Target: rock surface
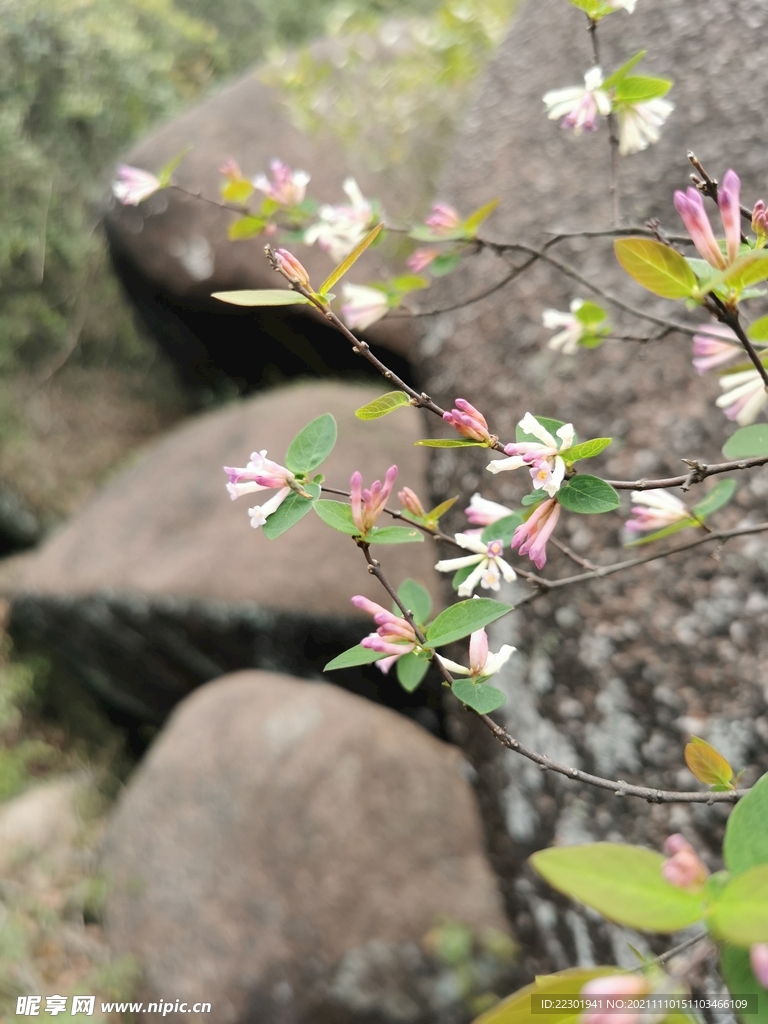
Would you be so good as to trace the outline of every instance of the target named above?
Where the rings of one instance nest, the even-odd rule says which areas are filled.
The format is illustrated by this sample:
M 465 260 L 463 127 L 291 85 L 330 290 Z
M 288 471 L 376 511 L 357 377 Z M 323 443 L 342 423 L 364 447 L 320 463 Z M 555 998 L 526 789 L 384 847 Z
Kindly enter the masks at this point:
M 654 563 L 581 588 L 560 589 L 490 628 L 493 646 L 512 642 L 520 649 L 499 678 L 510 698 L 501 718 L 521 741 L 587 771 L 664 788 L 697 788 L 683 762 L 682 747 L 692 731 L 707 738 L 752 779 L 768 767 L 765 675 L 768 542 L 757 536 L 730 543 L 714 557 L 711 549 Z M 423 347 L 422 385 L 443 405 L 460 394 L 488 413 L 494 431 L 508 440 L 525 411 L 573 422 L 581 437 L 612 436 L 615 443 L 589 467 L 599 475 L 624 480 L 679 474 L 683 456 L 716 463 L 731 427 L 712 403 L 719 390 L 715 378 L 697 378 L 690 364 L 690 339 L 678 334 L 644 346 L 616 342 L 566 358 L 547 349 L 540 318 L 544 308 L 567 309 L 570 300 L 590 293 L 552 267 L 541 264 L 483 301 L 431 319 Z M 608 132 L 577 138 L 546 118 L 540 97 L 548 90 L 580 82 L 592 56 L 583 14 L 560 0 L 528 0 L 489 71 L 448 164 L 442 197 L 466 211 L 497 196 L 502 201 L 484 232 L 487 238 L 542 245 L 554 231 L 610 228 Z M 762 2 L 690 4 L 687 0 L 645 0 L 631 17 L 620 11 L 599 26 L 602 61 L 608 74 L 641 48 L 649 49 L 640 72 L 673 77 L 675 111 L 656 146 L 620 161 L 620 187 L 625 224 L 659 216 L 665 229 L 677 233 L 682 227 L 672 205 L 672 191 L 688 184 L 687 148 L 718 178 L 732 165 L 742 177 L 742 202 L 750 207 L 766 184 L 761 124 L 768 97 L 768 79 L 762 45 L 768 26 L 768 9 Z M 604 929 L 522 871 L 527 853 L 553 843 L 613 839 L 658 847 L 667 833 L 682 830 L 716 862 L 725 814 L 721 808 L 650 807 L 546 775 L 513 754 L 500 751 L 463 716 L 459 732 L 484 782 L 486 819 L 494 834 L 494 864 L 506 880 L 507 903 L 529 956 L 529 974 L 592 961 L 633 964 L 624 932 Z M 580 238 L 549 251 L 586 277 L 640 309 L 694 324 L 702 316 L 649 295 L 631 282 L 616 265 L 610 240 Z M 436 497 L 475 490 L 513 506 L 527 489 L 517 473 L 493 477 L 483 470 L 486 459 L 440 451 L 431 464 Z M 583 558 L 606 564 L 627 557 L 620 545 L 623 516 L 562 516 L 557 534 Z M 438 309 L 484 291 L 510 268 L 488 252 L 467 263 L 430 302 Z M 736 502 L 716 517 L 718 527 L 766 520 L 767 472 L 740 476 Z M 609 306 L 611 320 L 621 334 L 652 335 L 655 327 Z M 582 571 L 555 551 L 543 573 L 552 578 Z M 695 502 L 711 487 L 709 482 L 690 492 Z
M 176 999 L 210 1001 L 217 1022 L 248 1021 L 260 1024 L 404 1024 L 465 1019 L 454 995 L 426 971 L 418 942 L 442 915 L 475 929 L 506 929 L 496 884 L 483 854 L 480 824 L 459 754 L 395 715 L 338 689 L 260 672 L 240 672 L 203 687 L 180 706 L 126 788 L 108 830 L 103 864 L 110 886 L 107 908 L 107 930 L 116 953 L 138 956 L 144 972 L 145 1001 L 173 993 Z

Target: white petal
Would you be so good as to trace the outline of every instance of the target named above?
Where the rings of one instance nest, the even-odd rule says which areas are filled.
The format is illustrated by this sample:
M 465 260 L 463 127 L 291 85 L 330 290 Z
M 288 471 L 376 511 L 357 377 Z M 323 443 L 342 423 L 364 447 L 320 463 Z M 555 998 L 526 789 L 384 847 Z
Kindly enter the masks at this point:
M 435 565 L 436 570 L 442 572 L 451 572 L 477 563 L 482 560 L 483 555 L 471 555 L 454 559 L 442 560 Z
M 687 511 L 687 506 L 680 498 L 664 489 L 651 489 L 647 491 L 631 491 L 631 500 L 636 503 L 664 511 L 670 511 L 674 512 Z
M 542 313 L 542 318 L 543 326 L 547 329 L 554 329 L 561 326 L 568 327 L 573 327 L 575 319 L 573 315 L 553 309 L 545 309 Z
M 438 654 L 438 657 L 443 666 L 450 672 L 455 675 L 462 675 L 467 676 L 471 675 L 470 669 L 446 658 Z
M 474 589 L 482 578 L 488 561 L 484 559 L 479 562 L 476 568 L 458 588 L 458 595 L 461 597 L 468 597 L 472 595 Z
M 736 422 L 741 426 L 745 426 L 753 423 L 768 400 L 768 393 L 762 388 L 745 404 L 736 417 Z
M 527 412 L 518 425 L 525 433 L 535 437 L 548 447 L 556 450 L 558 446 L 554 438 L 539 422 L 533 415 Z
M 487 554 L 487 544 L 483 542 L 473 535 L 462 533 L 458 533 L 454 535 L 455 542 L 464 549 L 476 552 L 484 556 Z
M 521 456 L 514 456 L 499 460 L 494 460 L 486 466 L 486 469 L 492 473 L 496 474 L 503 471 L 519 469 L 527 465 Z
M 575 438 L 575 431 L 573 425 L 568 422 L 557 430 L 557 435 L 561 440 L 560 448 L 564 449 L 572 446 Z
M 584 77 L 586 91 L 594 91 L 599 89 L 603 83 L 603 76 L 601 66 L 596 66 L 589 69 Z
M 508 645 L 503 645 L 497 654 L 489 653 L 482 673 L 483 677 L 488 677 L 497 673 L 504 664 L 508 661 L 512 654 L 516 651 L 515 647 Z
M 506 582 L 514 582 L 517 578 L 515 571 L 503 558 L 497 557 L 495 560 Z

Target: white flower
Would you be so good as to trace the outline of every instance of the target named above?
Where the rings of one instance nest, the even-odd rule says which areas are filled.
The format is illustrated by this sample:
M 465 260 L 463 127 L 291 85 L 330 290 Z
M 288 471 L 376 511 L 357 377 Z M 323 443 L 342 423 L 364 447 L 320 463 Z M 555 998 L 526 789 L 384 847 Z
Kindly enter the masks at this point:
M 299 205 L 305 197 L 307 184 L 310 180 L 310 176 L 307 172 L 300 170 L 293 171 L 290 167 L 278 159 L 273 159 L 270 163 L 272 182 L 263 174 L 257 175 L 253 180 L 252 184 L 270 198 L 281 205 L 290 206 Z
M 307 245 L 318 243 L 322 249 L 328 252 L 334 262 L 339 263 L 361 242 L 366 235 L 373 219 L 373 206 L 363 195 L 355 179 L 350 177 L 343 182 L 343 189 L 349 200 L 349 204 L 336 206 L 328 205 L 322 206 L 318 213 L 320 220 L 305 231 L 304 240 Z
M 577 135 L 584 131 L 594 131 L 597 127 L 597 114 L 607 116 L 612 110 L 610 96 L 602 89 L 603 81 L 602 71 L 600 67 L 593 67 L 585 75 L 585 87 L 569 87 L 548 92 L 543 98 L 549 119 L 556 120 L 563 117 L 561 127 L 572 128 Z
M 691 512 L 682 500 L 665 489 L 650 489 L 646 491 L 633 491 L 630 498 L 637 504 L 631 508 L 634 518 L 625 522 L 625 529 L 631 533 L 641 533 L 659 530 L 678 522 L 691 518 Z
M 501 557 L 504 545 L 501 541 L 496 540 L 484 543 L 478 537 L 467 534 L 457 533 L 454 539 L 459 546 L 474 552 L 472 555 L 440 561 L 434 567 L 440 572 L 451 572 L 474 565 L 476 569 L 459 585 L 458 592 L 460 597 L 470 597 L 478 583 L 485 589 L 499 590 L 501 576 L 507 582 L 512 582 L 517 578 L 513 568 Z
M 342 283 L 342 291 L 345 300 L 342 306 L 342 314 L 347 325 L 351 330 L 358 329 L 363 330 L 379 320 L 387 313 L 389 306 L 389 301 L 386 293 L 376 288 L 346 283 Z
M 117 178 L 112 183 L 112 193 L 122 205 L 137 205 L 161 188 L 161 183 L 156 176 L 144 170 L 126 165 L 120 165 L 117 170 Z
M 734 420 L 742 427 L 754 422 L 762 409 L 768 402 L 768 396 L 761 375 L 754 369 L 724 375 L 720 379 L 720 386 L 726 392 L 716 400 L 716 405 L 724 410 L 727 418 Z
M 634 11 L 636 0 L 607 0 L 610 6 L 616 9 L 625 9 L 630 15 Z
M 620 106 L 618 110 L 619 136 L 619 150 L 622 155 L 631 154 L 646 149 L 649 143 L 656 143 L 660 136 L 660 129 L 674 109 L 674 104 L 662 98 L 655 98 L 629 106 Z
M 572 447 L 575 437 L 575 432 L 572 424 L 564 424 L 556 432 L 559 443 L 539 422 L 532 414 L 527 413 L 519 423 L 519 427 L 527 434 L 537 437 L 539 442 L 517 442 L 506 445 L 504 451 L 508 458 L 491 462 L 486 468 L 494 474 L 528 466 L 533 482 L 534 489 L 542 489 L 550 497 L 554 497 L 563 482 L 566 467 L 565 461 L 557 452 Z
M 494 654 L 489 651 L 487 634 L 483 628 L 472 633 L 470 637 L 469 652 L 470 667 L 466 667 L 443 657 L 439 655 L 441 663 L 454 675 L 470 676 L 476 681 L 484 680 L 497 673 L 515 651 L 515 647 L 508 645 L 503 645 L 498 653 Z
M 574 299 L 570 305 L 570 314 L 553 309 L 545 309 L 542 314 L 543 326 L 550 331 L 561 327 L 565 328 L 550 339 L 547 346 L 551 349 L 561 350 L 563 354 L 571 355 L 578 351 L 580 341 L 586 332 L 586 327 L 575 314 L 583 304 L 583 299 Z
M 469 506 L 465 510 L 465 514 L 472 526 L 485 527 L 513 514 L 513 510 L 502 505 L 484 498 L 477 491 L 471 497 Z
M 275 494 L 262 506 L 256 506 L 247 510 L 250 517 L 250 525 L 254 528 L 258 528 L 264 525 L 268 517 L 275 512 L 291 492 L 291 487 L 284 487 Z

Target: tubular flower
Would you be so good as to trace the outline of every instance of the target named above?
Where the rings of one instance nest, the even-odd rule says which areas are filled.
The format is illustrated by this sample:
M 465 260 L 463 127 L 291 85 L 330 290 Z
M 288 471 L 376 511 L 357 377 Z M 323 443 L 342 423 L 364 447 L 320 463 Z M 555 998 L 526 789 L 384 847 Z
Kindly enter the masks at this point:
M 740 180 L 734 171 L 727 170 L 718 191 L 718 203 L 725 232 L 727 258 L 722 253 L 715 237 L 705 209 L 702 195 L 695 187 L 689 187 L 685 192 L 679 191 L 674 192 L 674 204 L 684 223 L 698 252 L 711 265 L 719 270 L 724 269 L 736 260 L 741 240 L 739 196 L 740 188 Z
M 532 414 L 527 413 L 518 425 L 524 432 L 538 438 L 539 442 L 518 442 L 507 445 L 504 450 L 508 458 L 492 462 L 486 467 L 490 472 L 496 473 L 528 466 L 533 482 L 534 489 L 543 489 L 551 498 L 557 493 L 563 481 L 565 473 L 565 463 L 558 453 L 572 446 L 575 435 L 573 424 L 565 424 L 556 431 L 559 442 L 546 430 Z
M 729 327 L 719 324 L 711 324 L 701 328 L 700 332 L 693 337 L 693 364 L 696 370 L 700 375 L 717 366 L 727 362 L 743 352 L 733 331 Z M 716 339 L 728 339 L 726 341 Z
M 364 330 L 385 316 L 389 308 L 389 301 L 385 292 L 377 288 L 352 284 L 344 282 L 342 286 L 343 295 L 345 300 L 342 306 L 342 313 L 347 326 L 352 330 L 357 329 Z
M 250 518 L 250 525 L 254 528 L 258 528 L 264 525 L 269 515 L 276 511 L 291 492 L 291 487 L 284 487 L 275 494 L 262 506 L 255 506 L 247 510 Z
M 476 567 L 459 586 L 458 593 L 460 597 L 470 597 L 478 583 L 485 589 L 499 590 L 501 576 L 507 582 L 512 582 L 517 578 L 513 568 L 501 557 L 503 552 L 503 542 L 496 540 L 484 543 L 478 537 L 467 534 L 457 533 L 454 538 L 460 547 L 473 551 L 472 555 L 439 561 L 435 567 L 440 572 L 451 572 L 470 566 Z
M 456 429 L 459 434 L 469 439 L 483 442 L 489 445 L 494 444 L 494 439 L 490 433 L 486 419 L 474 406 L 464 399 L 458 397 L 455 401 L 455 408 L 443 413 L 443 419 Z
M 583 299 L 574 299 L 570 305 L 570 314 L 553 309 L 545 309 L 542 313 L 543 326 L 549 330 L 564 328 L 549 340 L 548 347 L 554 350 L 560 350 L 564 354 L 570 355 L 578 351 L 580 339 L 587 333 L 587 328 L 578 318 L 575 314 L 583 304 Z
M 524 523 L 517 527 L 512 538 L 511 547 L 518 550 L 519 555 L 527 555 L 534 563 L 538 569 L 543 568 L 547 561 L 546 544 L 554 530 L 560 517 L 561 507 L 555 498 L 549 498 L 537 506 L 531 515 Z
M 768 213 L 764 200 L 758 200 L 753 209 L 751 226 L 754 233 L 760 238 L 764 238 L 768 233 Z
M 725 393 L 716 399 L 716 405 L 723 409 L 727 418 L 735 421 L 741 426 L 749 425 L 755 421 L 768 400 L 768 395 L 761 376 L 757 370 L 752 369 L 724 375 L 720 379 L 720 385 Z
M 671 855 L 662 866 L 662 875 L 666 881 L 677 887 L 693 891 L 697 891 L 702 888 L 709 876 L 709 870 L 701 860 L 692 846 L 679 832 L 668 837 L 664 844 L 665 852 Z
M 549 119 L 556 120 L 562 117 L 561 127 L 573 129 L 578 136 L 583 131 L 592 131 L 598 129 L 597 118 L 598 114 L 605 116 L 611 112 L 612 107 L 610 97 L 602 88 L 603 82 L 601 67 L 593 67 L 585 75 L 585 87 L 571 87 L 549 91 L 543 98 Z
M 392 491 L 398 470 L 396 465 L 392 465 L 386 472 L 384 483 L 376 480 L 369 489 L 362 489 L 362 476 L 357 470 L 352 474 L 350 490 L 352 518 L 361 533 L 364 537 L 375 524 L 381 513 Z
M 308 272 L 297 258 L 287 250 L 281 248 L 274 251 L 274 258 L 281 270 L 292 283 L 298 284 L 306 288 L 310 288 L 310 281 Z
M 625 529 L 631 533 L 639 533 L 655 531 L 692 517 L 690 511 L 682 500 L 663 489 L 651 489 L 644 491 L 632 491 L 631 496 L 632 501 L 638 504 L 632 507 L 632 513 L 636 518 L 628 520 L 625 524 Z
M 429 216 L 425 220 L 425 224 L 437 235 L 448 235 L 454 233 L 461 227 L 462 223 L 461 217 L 457 210 L 449 204 L 438 202 L 433 204 L 432 210 Z
M 469 668 L 440 656 L 441 663 L 454 675 L 470 676 L 475 682 L 486 679 L 497 673 L 515 651 L 515 647 L 508 645 L 503 645 L 497 654 L 490 653 L 486 631 L 481 629 L 471 633 L 469 647 Z
M 255 506 L 248 510 L 252 527 L 257 528 L 263 525 L 269 515 L 273 513 L 290 494 L 295 477 L 291 471 L 266 458 L 266 450 L 251 453 L 251 461 L 244 468 L 224 467 L 224 471 L 229 475 L 227 489 L 233 501 L 246 494 L 279 487 L 278 493 L 274 495 L 262 506 Z
M 137 205 L 161 188 L 160 180 L 154 175 L 144 170 L 127 165 L 120 165 L 117 169 L 117 177 L 112 183 L 112 193 L 119 202 L 124 205 Z
M 257 175 L 253 180 L 253 186 L 263 192 L 276 203 L 285 206 L 296 206 L 302 202 L 306 194 L 306 187 L 310 179 L 310 175 L 302 170 L 293 171 L 290 167 L 278 159 L 274 159 L 269 163 L 272 176 L 272 182 L 263 174 Z
M 614 975 L 592 979 L 583 986 L 580 995 L 587 997 L 614 995 L 621 997 L 642 996 L 650 993 L 649 981 L 641 975 L 628 974 L 626 975 Z M 624 1024 L 639 1024 L 643 1019 L 640 1011 L 636 1012 L 623 1010 L 619 1011 L 597 1009 L 585 1011 L 579 1018 L 579 1024 L 613 1024 L 619 1020 Z
M 427 514 L 420 499 L 416 493 L 410 488 L 406 486 L 402 490 L 398 492 L 398 498 L 403 508 L 415 516 L 422 517 Z
M 341 262 L 364 238 L 374 219 L 372 203 L 364 197 L 355 179 L 350 177 L 345 180 L 342 187 L 349 200 L 349 204 L 335 206 L 323 205 L 318 212 L 319 220 L 305 231 L 304 240 L 308 245 L 316 243 L 337 263 Z
M 622 155 L 632 154 L 646 149 L 648 145 L 656 143 L 660 137 L 660 129 L 674 109 L 674 104 L 664 98 L 654 98 L 634 105 L 623 105 L 617 110 L 619 130 L 619 150 Z
M 362 646 L 380 653 L 386 653 L 391 656 L 380 660 L 375 664 L 386 675 L 398 658 L 413 651 L 417 645 L 417 639 L 412 626 L 403 618 L 361 595 L 351 597 L 353 605 L 372 616 L 378 629 L 361 640 Z
M 513 514 L 512 510 L 507 507 L 484 498 L 477 491 L 471 497 L 469 506 L 464 510 L 471 526 L 485 527 Z
M 752 945 L 750 949 L 750 962 L 753 973 L 756 979 L 764 988 L 768 988 L 768 943 L 758 943 Z
M 434 262 L 434 261 L 440 254 L 440 250 L 433 248 L 419 248 L 407 259 L 406 264 L 414 273 L 419 274 Z

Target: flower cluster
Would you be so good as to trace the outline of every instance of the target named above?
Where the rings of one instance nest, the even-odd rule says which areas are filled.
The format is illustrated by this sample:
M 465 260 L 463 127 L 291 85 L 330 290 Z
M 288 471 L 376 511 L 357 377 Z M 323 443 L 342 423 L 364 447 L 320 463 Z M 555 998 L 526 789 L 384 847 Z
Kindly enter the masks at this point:
M 490 433 L 487 421 L 481 412 L 465 399 L 457 398 L 455 402 L 455 408 L 443 413 L 443 419 L 456 429 L 459 434 L 468 439 L 485 443 L 490 446 L 494 444 L 496 440 Z
M 360 642 L 362 646 L 380 653 L 384 653 L 390 656 L 376 662 L 377 667 L 386 675 L 398 658 L 413 651 L 417 646 L 417 639 L 412 626 L 406 619 L 393 613 L 382 606 L 361 595 L 351 597 L 352 605 L 372 616 L 378 628 Z
M 502 646 L 497 654 L 490 653 L 488 639 L 485 629 L 481 629 L 471 633 L 469 647 L 469 666 L 467 667 L 440 656 L 441 663 L 454 675 L 468 676 L 476 683 L 482 682 L 498 672 L 514 653 L 516 648 L 506 644 Z
M 487 589 L 499 591 L 501 577 L 507 582 L 513 582 L 516 578 L 516 572 L 503 557 L 504 543 L 499 540 L 484 542 L 477 536 L 466 533 L 457 533 L 454 538 L 457 545 L 474 553 L 467 556 L 439 561 L 434 568 L 441 572 L 453 572 L 470 567 L 475 567 L 458 588 L 459 597 L 470 597 L 478 584 Z
M 387 470 L 384 482 L 376 480 L 369 489 L 362 487 L 362 474 L 356 470 L 351 476 L 351 509 L 352 517 L 362 536 L 366 536 L 378 519 L 392 491 L 398 471 L 397 465 L 393 465 Z
M 364 239 L 374 220 L 374 211 L 372 203 L 364 197 L 355 179 L 350 177 L 345 180 L 342 187 L 349 200 L 349 204 L 321 206 L 318 214 L 319 220 L 305 231 L 304 240 L 308 246 L 317 242 L 322 249 L 328 253 L 334 262 L 339 263 Z
M 296 477 L 291 471 L 266 458 L 267 450 L 251 453 L 251 459 L 245 468 L 224 467 L 224 471 L 230 476 L 227 488 L 233 501 L 246 494 L 279 487 L 279 491 L 262 506 L 254 506 L 248 510 L 252 527 L 257 528 L 263 526 L 268 516 L 275 512 L 291 492 Z
M 542 490 L 550 497 L 554 497 L 564 480 L 566 467 L 565 462 L 559 453 L 571 447 L 574 442 L 575 432 L 572 424 L 565 424 L 556 430 L 557 440 L 531 413 L 527 413 L 518 425 L 526 434 L 536 437 L 538 441 L 527 441 L 511 443 L 505 446 L 504 451 L 508 458 L 491 462 L 486 469 L 495 474 L 524 467 L 529 469 L 534 488 Z
M 631 491 L 631 500 L 636 503 L 631 510 L 634 517 L 625 523 L 625 529 L 631 533 L 645 533 L 659 530 L 674 524 L 691 518 L 691 512 L 682 500 L 663 489 L 651 489 L 644 491 Z
M 278 159 L 273 159 L 270 163 L 272 181 L 264 174 L 257 175 L 253 180 L 254 187 L 264 193 L 277 204 L 288 207 L 296 206 L 302 203 L 306 194 L 306 187 L 310 180 L 310 175 L 300 170 L 293 171 L 289 166 Z
M 704 206 L 704 200 L 700 190 L 690 186 L 685 192 L 677 190 L 674 194 L 674 206 L 681 217 L 699 254 L 715 269 L 723 270 L 737 260 L 741 239 L 741 218 L 739 198 L 740 192 L 740 180 L 734 171 L 729 169 L 725 174 L 718 190 L 718 204 L 725 235 L 725 254 L 721 251 Z

